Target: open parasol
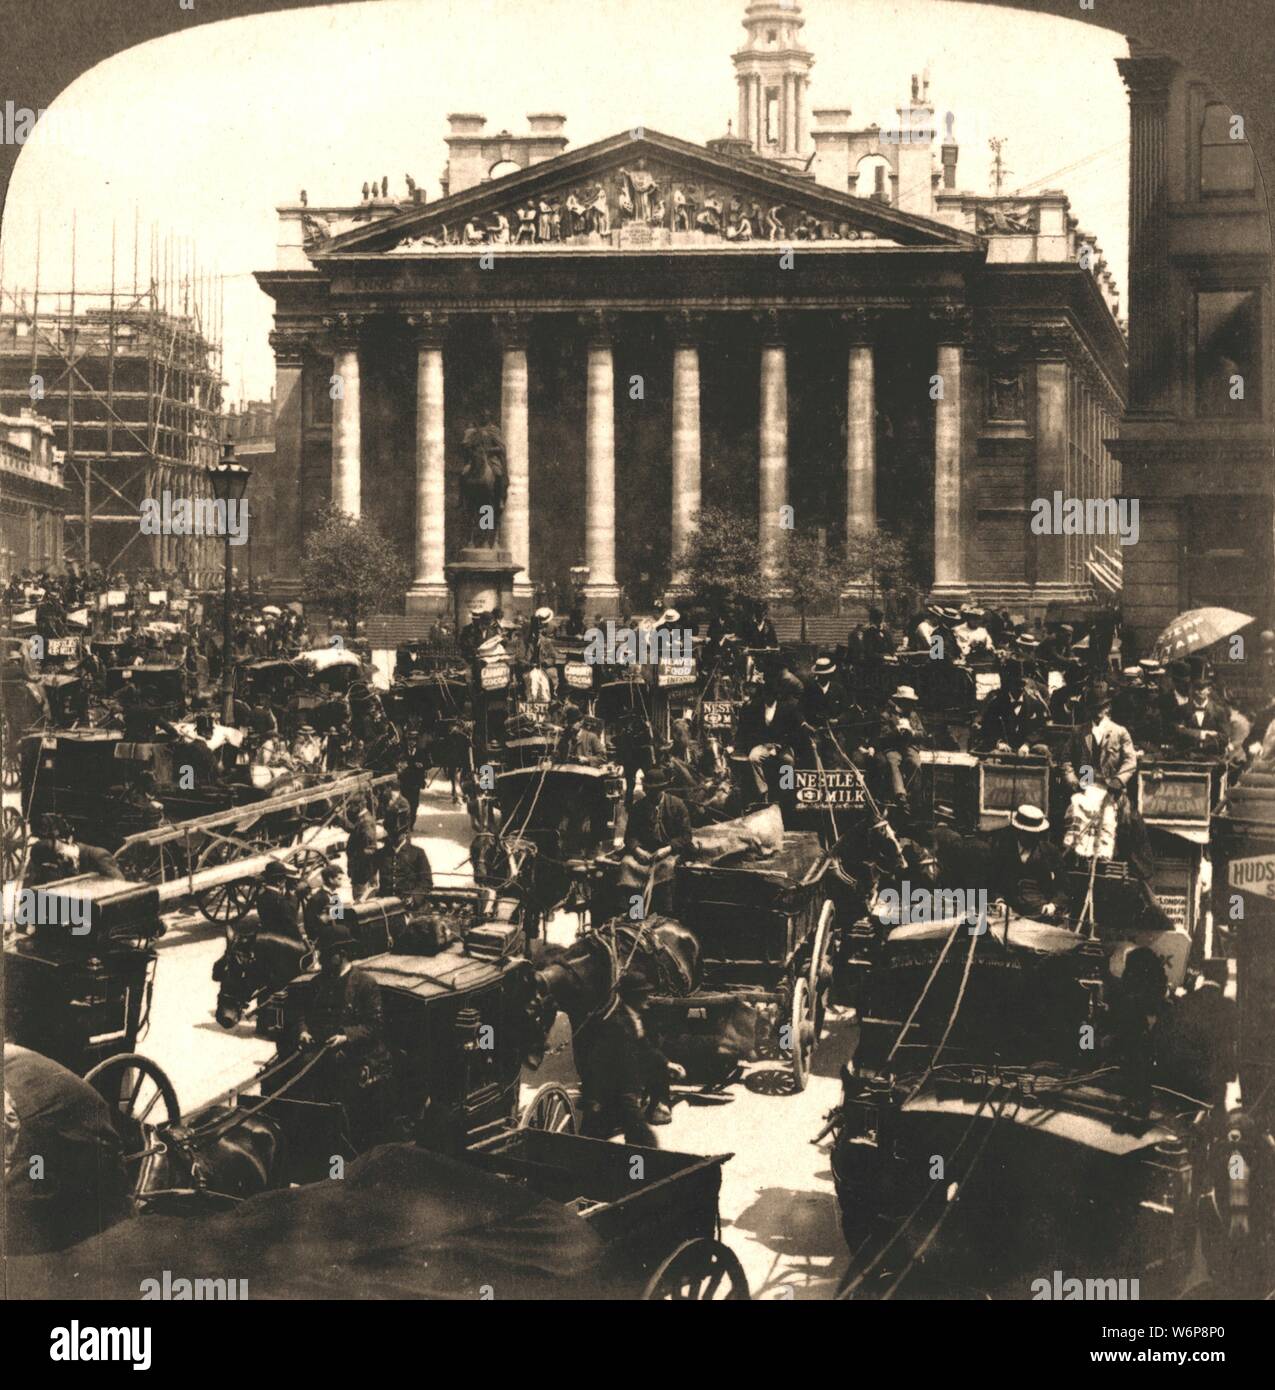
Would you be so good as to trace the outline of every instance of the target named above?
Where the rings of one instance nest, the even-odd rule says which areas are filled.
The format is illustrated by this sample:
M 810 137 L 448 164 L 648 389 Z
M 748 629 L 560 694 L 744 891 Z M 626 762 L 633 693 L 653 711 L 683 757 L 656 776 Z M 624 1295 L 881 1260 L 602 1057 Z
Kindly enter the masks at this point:
M 1250 616 L 1221 607 L 1207 607 L 1187 611 L 1177 616 L 1161 633 L 1155 644 L 1154 655 L 1159 660 L 1168 661 L 1183 657 L 1208 647 L 1232 635 L 1255 620 Z

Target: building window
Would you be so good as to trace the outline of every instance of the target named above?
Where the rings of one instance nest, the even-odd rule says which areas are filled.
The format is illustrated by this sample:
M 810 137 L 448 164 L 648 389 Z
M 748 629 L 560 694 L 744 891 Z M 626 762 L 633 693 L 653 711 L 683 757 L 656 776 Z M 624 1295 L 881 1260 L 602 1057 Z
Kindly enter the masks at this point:
M 1196 298 L 1195 377 L 1196 415 L 1204 417 L 1250 418 L 1261 414 L 1261 292 L 1257 289 L 1198 291 Z
M 1251 150 L 1246 140 L 1231 138 L 1232 111 L 1223 103 L 1213 103 L 1205 106 L 1200 129 L 1200 196 L 1226 196 L 1253 192 L 1254 186 L 1254 170 Z
M 779 141 L 779 89 L 769 87 L 766 91 L 766 139 L 768 143 L 776 145 Z

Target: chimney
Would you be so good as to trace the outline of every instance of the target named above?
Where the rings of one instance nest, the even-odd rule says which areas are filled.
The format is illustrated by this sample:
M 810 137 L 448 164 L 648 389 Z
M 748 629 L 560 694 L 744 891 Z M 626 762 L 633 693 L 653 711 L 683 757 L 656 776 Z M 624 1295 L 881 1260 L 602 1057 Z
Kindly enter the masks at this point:
M 959 147 L 954 138 L 954 114 L 949 110 L 945 116 L 945 138 L 940 148 L 943 174 L 943 189 L 948 190 L 956 190 L 956 175 Z
M 474 113 L 449 113 L 449 133 L 446 139 L 449 155 L 444 185 L 450 195 L 458 193 L 481 182 L 486 173 L 483 157 L 483 130 L 486 124 L 485 116 Z

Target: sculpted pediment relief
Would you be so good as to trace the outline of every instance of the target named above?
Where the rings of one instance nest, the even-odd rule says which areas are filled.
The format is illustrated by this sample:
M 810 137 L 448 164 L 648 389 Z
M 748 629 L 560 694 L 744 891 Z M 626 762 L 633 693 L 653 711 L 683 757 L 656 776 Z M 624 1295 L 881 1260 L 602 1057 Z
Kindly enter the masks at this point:
M 373 252 L 394 256 L 432 254 L 455 248 L 503 246 L 529 252 L 565 248 L 645 251 L 680 248 L 745 246 L 755 242 L 893 245 L 973 245 L 974 239 L 945 226 L 803 180 L 759 162 L 720 158 L 709 150 L 649 133 L 643 139 L 604 141 L 361 230 L 308 246 L 314 253 Z
M 791 199 L 775 201 L 721 178 L 694 177 L 668 164 L 643 157 L 581 179 L 550 180 L 542 187 L 503 203 L 492 189 L 492 203 L 402 236 L 389 252 L 409 254 L 446 246 L 495 244 L 527 247 L 562 245 L 648 249 L 718 243 L 882 240 L 873 233 L 853 225 L 848 217 L 836 218 L 803 207 Z

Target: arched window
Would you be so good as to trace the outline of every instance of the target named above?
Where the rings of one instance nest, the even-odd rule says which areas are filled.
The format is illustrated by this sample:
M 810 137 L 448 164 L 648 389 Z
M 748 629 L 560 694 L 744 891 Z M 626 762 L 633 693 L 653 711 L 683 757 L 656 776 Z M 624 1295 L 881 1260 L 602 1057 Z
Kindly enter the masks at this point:
M 1211 103 L 1205 107 L 1201 122 L 1199 148 L 1200 196 L 1224 196 L 1251 192 L 1254 187 L 1254 170 L 1251 150 L 1246 140 L 1232 138 L 1232 111 L 1224 103 Z
M 865 155 L 856 166 L 857 179 L 854 188 L 855 194 L 862 198 L 868 198 L 889 204 L 890 198 L 889 180 L 891 172 L 889 161 L 882 155 Z
M 521 170 L 522 166 L 510 159 L 496 162 L 490 169 L 488 175 L 488 179 L 497 179 Z

